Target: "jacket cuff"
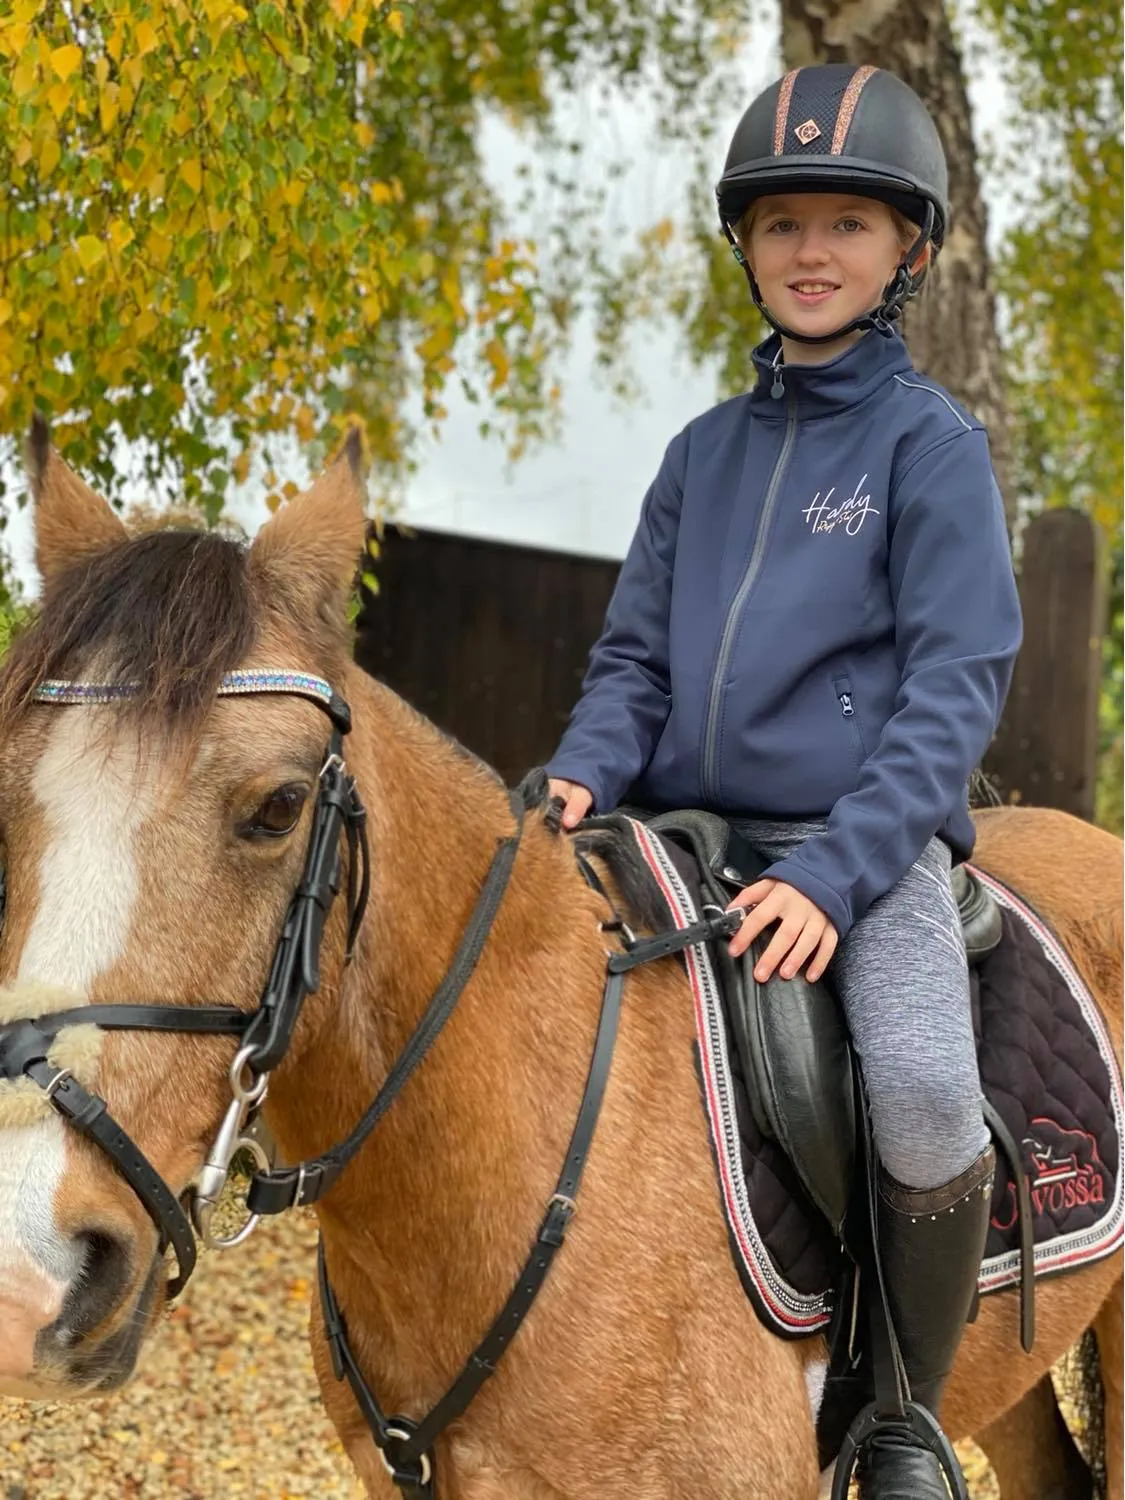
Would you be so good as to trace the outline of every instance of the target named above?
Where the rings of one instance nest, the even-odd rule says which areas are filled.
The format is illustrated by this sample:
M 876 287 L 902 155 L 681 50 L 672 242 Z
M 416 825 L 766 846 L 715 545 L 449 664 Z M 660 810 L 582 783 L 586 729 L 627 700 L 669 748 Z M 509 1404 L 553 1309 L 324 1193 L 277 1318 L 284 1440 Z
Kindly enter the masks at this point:
M 795 857 L 790 856 L 768 867 L 758 878 L 782 881 L 800 891 L 820 909 L 837 930 L 838 938 L 842 940 L 853 924 L 850 907 L 839 895 L 801 865 Z

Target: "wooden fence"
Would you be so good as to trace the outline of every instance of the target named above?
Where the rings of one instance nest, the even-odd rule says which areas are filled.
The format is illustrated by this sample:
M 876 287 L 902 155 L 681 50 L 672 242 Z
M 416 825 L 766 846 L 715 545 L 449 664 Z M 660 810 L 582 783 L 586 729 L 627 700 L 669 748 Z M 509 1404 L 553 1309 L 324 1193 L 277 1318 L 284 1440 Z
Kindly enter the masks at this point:
M 615 562 L 426 531 L 405 535 L 388 527 L 380 568 L 380 593 L 364 598 L 356 654 L 361 664 L 487 761 L 510 783 L 551 755 L 578 695 L 589 649 L 598 636 L 619 567 Z M 1024 533 L 1020 585 L 1026 635 L 1003 723 L 984 767 L 1002 799 L 1058 807 L 1085 818 L 1092 818 L 1095 781 L 1096 721 L 1104 606 L 1096 529 L 1077 511 L 1054 511 L 1033 520 Z

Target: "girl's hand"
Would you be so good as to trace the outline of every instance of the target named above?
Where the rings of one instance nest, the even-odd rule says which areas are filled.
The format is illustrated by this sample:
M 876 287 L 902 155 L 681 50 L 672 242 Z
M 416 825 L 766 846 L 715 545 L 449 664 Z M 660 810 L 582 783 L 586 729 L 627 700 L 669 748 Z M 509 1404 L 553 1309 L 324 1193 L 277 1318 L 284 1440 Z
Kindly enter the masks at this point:
M 560 822 L 565 829 L 573 829 L 589 811 L 593 803 L 593 795 L 590 790 L 578 783 L 562 779 L 549 778 L 549 794 L 565 803 Z
M 731 956 L 741 955 L 762 931 L 776 920 L 779 926 L 755 965 L 754 977 L 760 983 L 768 979 L 780 962 L 782 978 L 793 978 L 812 954 L 806 975 L 811 982 L 820 979 L 838 945 L 837 929 L 810 899 L 790 885 L 774 879 L 763 879 L 742 890 L 728 906 L 728 910 L 738 907 L 748 909 L 742 925 L 728 945 Z

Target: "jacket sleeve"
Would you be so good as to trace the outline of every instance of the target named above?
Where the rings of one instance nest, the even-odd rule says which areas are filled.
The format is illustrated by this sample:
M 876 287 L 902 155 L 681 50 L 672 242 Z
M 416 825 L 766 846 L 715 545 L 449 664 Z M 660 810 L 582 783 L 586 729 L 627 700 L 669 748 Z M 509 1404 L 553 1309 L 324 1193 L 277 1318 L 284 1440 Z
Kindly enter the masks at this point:
M 639 522 L 611 598 L 602 635 L 593 648 L 580 697 L 558 749 L 546 768 L 548 775 L 578 782 L 593 792 L 595 811 L 610 812 L 647 763 L 669 715 L 670 697 L 668 636 L 672 572 L 678 532 L 688 438 L 685 430 L 669 446 L 656 479 L 645 496 Z
M 901 879 L 965 795 L 966 782 L 987 748 L 999 722 L 1023 631 L 1001 497 L 993 474 L 984 430 L 974 428 L 943 438 L 919 455 L 898 481 L 889 503 L 889 575 L 896 616 L 896 642 L 900 681 L 893 714 L 861 771 L 856 790 L 840 799 L 830 813 L 826 830 L 763 873 L 800 889 L 822 909 L 843 936 L 873 902 Z

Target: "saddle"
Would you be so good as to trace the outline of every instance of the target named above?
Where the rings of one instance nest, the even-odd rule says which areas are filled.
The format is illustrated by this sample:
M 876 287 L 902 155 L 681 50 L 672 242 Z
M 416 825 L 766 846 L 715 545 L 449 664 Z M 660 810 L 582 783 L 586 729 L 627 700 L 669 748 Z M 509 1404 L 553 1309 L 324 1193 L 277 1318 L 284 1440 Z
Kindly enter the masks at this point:
M 832 985 L 776 976 L 760 986 L 752 969 L 770 934 L 764 934 L 740 960 L 731 960 L 727 941 L 672 942 L 715 921 L 737 891 L 761 877 L 769 862 L 719 816 L 696 810 L 660 813 L 627 806 L 580 824 L 579 851 L 604 857 L 630 918 L 658 935 L 637 939 L 612 901 L 614 919 L 602 926 L 619 932 L 626 951 L 668 940 L 665 952 L 682 952 L 691 998 L 696 1069 L 734 1266 L 762 1326 L 784 1339 L 824 1335 L 829 1349 L 823 1384 L 812 1398 L 823 1468 L 837 1455 L 872 1386 L 888 1398 L 893 1329 L 878 1287 L 870 1215 L 875 1157 L 861 1074 Z M 978 1281 L 979 1295 L 1019 1287 L 1021 1346 L 1034 1346 L 1035 1277 L 1066 1273 L 1114 1253 L 1125 1237 L 1125 1100 L 1113 1041 L 1098 1004 L 1046 922 L 1016 893 L 987 871 L 967 866 L 952 875 L 970 970 L 972 1017 L 983 1090 L 982 1110 L 999 1153 L 989 1229 Z
M 783 1147 L 809 1197 L 841 1240 L 856 1181 L 857 1123 L 850 1040 L 843 1012 L 832 986 L 824 979 L 811 983 L 803 974 L 786 980 L 777 973 L 762 984 L 754 978 L 753 967 L 769 939 L 764 933 L 740 959 L 731 959 L 725 944 L 714 944 L 711 960 L 722 985 L 727 1016 L 748 1084 L 748 1101 L 759 1131 Z M 706 902 L 725 907 L 737 891 L 759 879 L 770 862 L 720 816 L 699 809 L 652 814 L 622 808 L 692 857 Z M 952 875 L 969 965 L 977 965 L 1001 940 L 1001 916 L 997 903 L 972 872 L 957 866 Z

